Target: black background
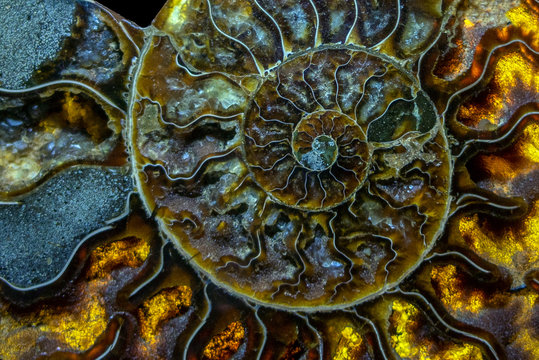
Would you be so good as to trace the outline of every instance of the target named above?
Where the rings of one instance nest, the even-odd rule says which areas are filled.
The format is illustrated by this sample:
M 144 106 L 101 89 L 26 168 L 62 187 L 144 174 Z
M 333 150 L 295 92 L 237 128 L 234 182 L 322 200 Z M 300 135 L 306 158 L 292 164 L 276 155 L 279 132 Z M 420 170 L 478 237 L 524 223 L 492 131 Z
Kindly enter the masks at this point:
M 140 26 L 145 27 L 149 25 L 166 2 L 166 0 L 133 1 L 105 0 L 96 0 L 98 2 L 119 14 L 125 18 L 134 22 Z

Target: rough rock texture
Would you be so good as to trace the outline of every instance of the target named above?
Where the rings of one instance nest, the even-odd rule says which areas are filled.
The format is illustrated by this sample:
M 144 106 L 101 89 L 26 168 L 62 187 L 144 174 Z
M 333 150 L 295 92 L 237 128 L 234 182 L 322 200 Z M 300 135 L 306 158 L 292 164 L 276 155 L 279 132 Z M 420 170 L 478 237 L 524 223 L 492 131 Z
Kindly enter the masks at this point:
M 105 225 L 106 221 L 118 216 L 124 212 L 128 194 L 132 187 L 131 179 L 118 169 L 71 168 L 54 177 L 19 201 L 19 204 L 0 205 L 0 276 L 17 286 L 26 287 L 37 285 L 52 279 L 63 269 L 77 245 L 87 234 Z
M 53 59 L 60 50 L 64 39 L 70 35 L 72 25 L 75 19 L 73 15 L 76 5 L 75 1 L 65 0 L 32 0 L 22 1 L 0 0 L 0 87 L 13 89 L 24 87 L 34 72 L 43 62 Z

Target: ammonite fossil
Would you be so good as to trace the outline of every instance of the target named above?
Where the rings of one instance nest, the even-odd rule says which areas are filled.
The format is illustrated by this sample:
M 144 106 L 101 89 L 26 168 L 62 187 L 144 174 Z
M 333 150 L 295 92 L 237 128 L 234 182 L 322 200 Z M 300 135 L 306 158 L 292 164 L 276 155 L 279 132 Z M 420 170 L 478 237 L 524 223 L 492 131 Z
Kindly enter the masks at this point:
M 438 235 L 449 210 L 450 164 L 447 140 L 435 106 L 421 88 L 414 76 L 390 58 L 366 49 L 360 41 L 351 36 L 357 30 L 351 26 L 324 42 L 316 37 L 316 25 L 306 22 L 289 26 L 305 26 L 304 42 L 283 35 L 274 40 L 271 47 L 260 49 L 237 40 L 244 49 L 240 58 L 252 61 L 252 69 L 242 69 L 243 63 L 221 65 L 217 62 L 207 71 L 196 69 L 191 48 L 193 22 L 200 23 L 201 19 L 187 17 L 186 23 L 174 24 L 172 36 L 156 36 L 148 45 L 135 81 L 137 91 L 133 103 L 133 121 L 130 129 L 138 184 L 149 209 L 155 212 L 162 229 L 189 258 L 219 284 L 264 304 L 309 310 L 349 305 L 390 288 L 419 263 Z M 219 28 L 225 34 L 252 32 L 265 39 L 280 33 L 269 17 L 263 22 L 248 18 L 243 20 L 243 30 L 235 30 L 234 14 L 262 11 L 262 7 L 245 2 L 237 4 L 238 9 L 228 10 L 216 5 L 214 17 L 221 19 Z M 165 11 L 156 24 L 167 31 L 172 17 Z M 204 14 L 210 9 L 204 1 L 193 12 Z M 198 51 L 217 58 L 210 48 L 200 45 Z
M 539 224 L 539 5 L 535 0 L 487 2 L 480 1 L 262 0 L 168 0 L 149 26 L 143 29 L 94 1 L 0 1 L 5 20 L 0 20 L 0 344 L 0 359 L 69 358 L 182 359 L 538 359 Z

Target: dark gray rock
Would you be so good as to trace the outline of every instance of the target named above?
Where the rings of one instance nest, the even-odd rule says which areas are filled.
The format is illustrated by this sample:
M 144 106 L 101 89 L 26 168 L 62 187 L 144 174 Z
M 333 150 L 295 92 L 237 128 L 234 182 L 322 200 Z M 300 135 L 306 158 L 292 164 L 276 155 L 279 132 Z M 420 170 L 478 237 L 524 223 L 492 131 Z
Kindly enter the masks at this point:
M 129 193 L 133 188 L 132 179 L 119 168 L 80 167 L 67 169 L 54 177 L 21 199 L 18 204 L 0 205 L 0 275 L 12 284 L 21 287 L 29 287 L 46 282 L 54 278 L 61 272 L 80 242 L 88 234 L 106 225 L 107 221 L 123 214 L 126 208 Z
M 34 72 L 43 62 L 53 59 L 60 50 L 64 39 L 70 35 L 72 25 L 75 20 L 74 14 L 76 6 L 76 2 L 72 0 L 26 0 L 22 1 L 0 0 L 0 86 L 9 89 L 23 88 Z

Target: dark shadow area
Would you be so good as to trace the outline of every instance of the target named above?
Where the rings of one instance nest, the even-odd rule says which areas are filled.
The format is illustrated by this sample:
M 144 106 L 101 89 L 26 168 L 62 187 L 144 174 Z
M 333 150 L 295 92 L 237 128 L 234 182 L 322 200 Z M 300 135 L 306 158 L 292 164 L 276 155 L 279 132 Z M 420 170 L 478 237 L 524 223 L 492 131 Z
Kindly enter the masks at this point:
M 96 0 L 98 2 L 119 14 L 125 18 L 134 22 L 141 27 L 145 27 L 150 25 L 152 21 L 166 2 L 166 0 L 162 0 L 146 1 L 144 5 L 135 5 L 135 3 L 129 1 L 107 0 Z

